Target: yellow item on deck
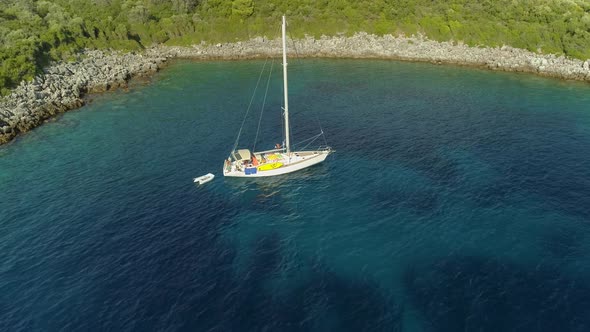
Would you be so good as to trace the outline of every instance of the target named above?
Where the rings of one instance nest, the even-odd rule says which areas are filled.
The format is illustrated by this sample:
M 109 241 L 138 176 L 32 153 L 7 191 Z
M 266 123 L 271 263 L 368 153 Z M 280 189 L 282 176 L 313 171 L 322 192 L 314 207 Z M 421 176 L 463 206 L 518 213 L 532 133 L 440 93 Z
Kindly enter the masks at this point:
M 283 159 L 283 156 L 280 154 L 268 154 L 270 155 L 266 155 L 266 159 L 271 160 L 279 160 Z
M 279 168 L 283 166 L 283 163 L 281 162 L 275 162 L 273 163 L 265 164 L 258 167 L 259 172 L 260 171 L 264 171 L 271 170 Z

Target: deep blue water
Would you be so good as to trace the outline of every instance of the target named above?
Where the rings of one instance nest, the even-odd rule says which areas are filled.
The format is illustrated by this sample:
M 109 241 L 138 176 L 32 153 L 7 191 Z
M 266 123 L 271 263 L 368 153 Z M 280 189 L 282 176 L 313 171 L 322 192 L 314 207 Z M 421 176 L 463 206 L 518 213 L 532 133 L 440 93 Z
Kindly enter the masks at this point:
M 223 179 L 221 165 L 231 148 L 263 62 L 178 62 L 157 75 L 150 84 L 95 97 L 89 104 L 18 138 L 0 149 L 0 331 L 114 330 L 162 331 L 590 331 L 590 86 L 517 74 L 389 61 L 332 60 L 290 61 L 290 95 L 294 141 L 316 134 L 320 124 L 336 153 L 319 166 L 278 178 L 254 180 Z M 280 80 L 270 87 L 258 148 L 271 148 L 280 138 Z M 252 146 L 261 105 L 257 99 L 242 138 L 243 146 Z M 198 187 L 191 178 L 210 172 L 217 175 L 214 181 Z

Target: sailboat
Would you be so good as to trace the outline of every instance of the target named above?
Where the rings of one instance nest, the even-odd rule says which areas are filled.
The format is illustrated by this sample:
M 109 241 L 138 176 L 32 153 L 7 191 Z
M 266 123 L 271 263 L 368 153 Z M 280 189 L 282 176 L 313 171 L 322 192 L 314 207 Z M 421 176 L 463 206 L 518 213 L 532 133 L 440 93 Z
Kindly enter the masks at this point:
M 282 43 L 284 102 L 283 112 L 284 122 L 284 144 L 276 144 L 274 148 L 264 151 L 254 152 L 248 149 L 236 149 L 237 144 L 231 152 L 229 156 L 224 162 L 223 173 L 225 177 L 259 177 L 276 176 L 301 170 L 317 164 L 323 162 L 333 150 L 328 146 L 318 147 L 318 150 L 297 151 L 292 149 L 290 139 L 287 72 L 286 22 L 285 15 L 282 18 Z M 319 135 L 324 135 L 322 131 Z

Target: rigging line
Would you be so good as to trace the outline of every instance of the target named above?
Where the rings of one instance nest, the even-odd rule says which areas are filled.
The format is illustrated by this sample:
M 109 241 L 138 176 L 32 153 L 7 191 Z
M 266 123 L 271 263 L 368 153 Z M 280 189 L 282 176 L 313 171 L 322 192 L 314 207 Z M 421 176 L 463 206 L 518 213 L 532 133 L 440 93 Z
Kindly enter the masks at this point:
M 256 144 L 258 140 L 259 133 L 264 110 L 266 99 L 267 97 L 270 84 L 271 76 L 273 70 L 274 62 L 274 57 L 271 62 L 271 64 L 267 81 L 266 89 L 265 92 L 261 109 L 260 116 L 258 123 L 258 126 L 253 146 L 252 151 L 255 152 Z
M 285 131 L 285 123 L 284 119 L 285 111 L 284 106 L 285 108 L 284 101 L 283 99 L 281 109 L 282 110 L 281 114 L 281 118 L 280 120 L 282 133 L 286 132 Z M 281 143 L 281 147 L 285 148 L 285 139 L 284 137 Z M 284 67 L 284 63 L 283 65 L 281 61 L 281 63 L 283 66 Z M 281 31 L 281 35 L 282 37 L 282 33 Z M 283 69 L 284 71 L 285 69 L 283 67 Z
M 323 135 L 323 132 L 320 133 L 315 135 L 309 138 L 302 141 L 298 142 L 295 144 L 293 145 L 296 146 L 300 145 L 310 140 L 314 140 L 318 138 L 319 136 Z
M 316 113 L 315 115 L 317 123 L 318 121 L 318 126 L 320 127 L 321 135 L 323 135 L 324 141 L 326 146 L 328 146 L 327 140 L 324 132 L 320 122 L 319 117 Z
M 267 57 L 261 71 L 259 75 L 258 80 L 253 93 L 249 104 L 245 114 L 235 142 L 233 147 L 231 152 L 235 151 L 238 145 L 240 136 L 246 120 L 248 114 L 252 105 L 258 87 L 263 73 L 267 63 L 268 59 Z
M 281 124 L 281 132 L 285 133 L 284 118 L 284 106 L 281 106 L 282 113 L 281 111 L 280 116 L 280 121 L 279 121 Z M 277 33 L 279 37 L 279 45 L 280 43 L 280 39 L 282 35 L 282 27 L 280 26 L 279 25 L 276 29 Z M 281 66 L 282 64 L 282 53 L 280 52 L 272 58 L 274 62 L 275 58 L 281 59 Z M 285 143 L 284 139 L 283 138 L 282 145 L 284 148 Z
M 289 36 L 291 40 L 291 42 L 295 51 L 296 56 L 297 64 L 301 64 L 301 58 L 296 46 L 295 40 L 292 36 L 290 32 L 289 31 Z
M 282 132 L 284 133 L 285 131 L 285 125 L 284 116 L 285 112 L 284 107 L 281 107 L 282 110 L 281 115 L 282 116 L 281 119 Z M 281 147 L 284 148 L 285 148 L 286 141 L 284 136 L 283 139 L 281 143 Z
M 281 114 L 281 118 L 280 120 L 282 132 L 283 134 L 285 131 L 284 114 L 284 106 L 282 106 L 281 109 L 282 110 Z M 285 143 L 285 142 L 284 138 L 281 145 L 284 147 Z
M 295 52 L 295 59 L 297 64 L 301 64 L 301 60 L 295 43 L 295 39 L 293 38 L 290 30 L 287 30 L 287 33 L 291 41 L 291 43 Z M 292 142 L 293 140 L 293 135 L 294 134 L 290 133 L 290 138 Z M 287 22 L 287 26 L 289 23 L 290 22 Z M 297 68 L 297 67 L 298 66 L 294 67 Z M 284 141 L 283 144 L 284 146 Z
M 302 148 L 302 150 L 304 150 L 316 140 L 318 140 L 316 139 L 320 137 L 318 136 L 320 136 L 324 133 L 317 135 L 316 135 L 314 139 Z
M 320 130 L 320 133 L 315 136 L 311 137 L 310 139 L 314 138 L 321 136 L 323 136 L 324 142 L 327 147 L 328 145 L 325 133 L 322 126 L 318 115 L 317 112 L 313 112 L 313 114 Z M 306 142 L 308 139 L 302 141 L 297 143 L 298 144 L 300 144 Z M 309 108 L 310 105 L 306 103 L 303 105 Z

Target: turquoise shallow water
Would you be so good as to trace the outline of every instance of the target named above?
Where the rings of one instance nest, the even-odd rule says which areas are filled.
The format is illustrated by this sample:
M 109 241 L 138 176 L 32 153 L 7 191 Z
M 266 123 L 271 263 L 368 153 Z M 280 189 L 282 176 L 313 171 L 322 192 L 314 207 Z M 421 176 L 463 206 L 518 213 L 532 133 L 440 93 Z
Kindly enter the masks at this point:
M 290 60 L 290 95 L 294 141 L 316 134 L 320 123 L 336 153 L 319 166 L 278 178 L 253 180 L 223 179 L 221 165 L 232 146 L 263 62 L 178 62 L 157 75 L 150 84 L 96 97 L 84 108 L 70 112 L 0 148 L 0 327 L 1 331 L 64 330 L 313 331 L 588 331 L 590 322 L 590 86 L 522 75 L 422 64 L 382 61 Z M 280 73 L 269 91 L 258 147 L 269 148 L 280 140 Z M 261 106 L 257 98 L 242 137 L 243 146 L 252 146 Z M 209 172 L 217 175 L 214 181 L 198 188 L 191 178 Z

